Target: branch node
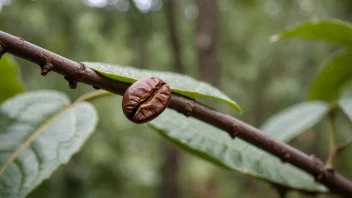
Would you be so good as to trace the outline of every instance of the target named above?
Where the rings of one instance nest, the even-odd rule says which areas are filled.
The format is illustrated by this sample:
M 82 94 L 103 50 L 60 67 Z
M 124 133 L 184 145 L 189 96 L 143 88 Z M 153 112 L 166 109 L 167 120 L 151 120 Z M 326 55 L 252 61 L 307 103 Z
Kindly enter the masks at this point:
M 318 169 L 319 172 L 315 174 L 313 174 L 313 175 L 315 179 L 315 181 L 319 182 L 323 182 L 322 181 L 324 178 L 327 172 L 328 172 L 327 169 L 324 164 L 323 161 L 322 161 L 313 154 L 311 154 L 310 157 L 313 161 Z
M 325 168 L 327 175 L 332 174 L 336 173 L 335 172 L 335 169 L 331 166 L 326 166 Z
M 322 181 L 324 177 L 324 173 L 320 173 L 316 175 L 315 176 L 315 181 L 319 182 L 323 182 Z
M 83 71 L 86 70 L 86 67 L 84 63 L 78 62 L 79 63 L 81 72 L 79 72 L 83 74 L 81 78 L 81 79 L 85 79 L 87 75 L 86 72 Z
M 85 64 L 81 62 L 77 62 L 80 64 L 81 68 L 81 70 L 85 70 L 86 68 Z
M 187 117 L 191 116 L 191 115 L 193 111 L 194 103 L 194 99 L 187 101 L 183 111 L 183 114 Z
M 0 60 L 1 58 L 6 52 L 6 51 L 3 45 L 1 43 L 0 46 Z
M 53 68 L 53 67 L 52 63 L 49 62 L 45 64 L 46 65 L 41 66 L 41 74 L 42 76 L 46 76 Z
M 238 135 L 240 130 L 240 126 L 236 125 L 238 124 L 234 124 L 232 125 L 232 129 L 231 133 L 228 134 L 232 137 L 231 138 L 235 139 Z
M 76 71 L 75 78 L 74 76 L 75 81 L 81 81 L 85 79 L 86 79 L 87 75 L 88 75 L 86 70 L 86 66 L 83 63 L 79 62 L 75 62 L 79 64 L 79 67 L 77 68 L 75 68 L 75 73 Z
M 66 81 L 67 80 L 69 83 L 69 87 L 72 89 L 76 89 L 77 87 L 77 80 L 74 80 L 67 76 L 64 77 Z
M 289 158 L 291 157 L 289 153 L 285 152 L 282 153 L 284 153 L 282 158 L 281 159 L 282 162 L 285 163 L 286 163 Z
M 69 81 L 69 87 L 72 89 L 76 89 L 77 87 L 77 81 Z
M 315 163 L 317 165 L 324 165 L 324 163 L 321 159 L 317 158 L 314 154 L 311 154 L 310 157 Z

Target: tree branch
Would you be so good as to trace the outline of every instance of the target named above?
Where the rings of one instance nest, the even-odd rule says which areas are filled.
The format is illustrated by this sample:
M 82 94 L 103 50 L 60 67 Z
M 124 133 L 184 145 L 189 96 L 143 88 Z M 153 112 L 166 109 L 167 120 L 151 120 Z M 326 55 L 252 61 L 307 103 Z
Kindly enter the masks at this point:
M 216 111 L 185 97 L 181 96 L 173 93 L 169 107 L 187 116 L 191 116 L 214 126 L 225 131 L 233 138 L 237 137 L 266 151 L 278 157 L 283 161 L 291 164 L 314 176 L 318 182 L 322 183 L 332 191 L 346 197 L 352 197 L 352 182 L 347 179 L 335 171 L 332 171 L 325 167 L 321 161 L 302 152 L 287 144 L 275 140 L 259 130 L 250 125 L 228 115 Z M 51 70 L 63 75 L 72 81 L 77 81 L 107 90 L 117 94 L 122 95 L 129 86 L 129 84 L 116 81 L 102 76 L 80 63 L 75 62 L 44 49 L 25 41 L 21 38 L 13 36 L 4 32 L 0 31 L 0 43 L 6 52 L 21 57 L 37 64 L 43 68 L 46 65 L 51 65 Z

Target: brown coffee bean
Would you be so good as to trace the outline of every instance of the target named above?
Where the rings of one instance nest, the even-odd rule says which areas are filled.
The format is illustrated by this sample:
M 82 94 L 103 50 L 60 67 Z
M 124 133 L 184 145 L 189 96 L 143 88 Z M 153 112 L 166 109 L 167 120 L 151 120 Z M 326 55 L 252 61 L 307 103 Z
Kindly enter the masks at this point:
M 122 102 L 122 108 L 124 113 L 127 118 L 133 122 L 138 123 L 144 123 L 149 121 L 155 118 L 162 113 L 169 104 L 171 99 L 171 90 L 168 84 L 158 78 L 154 77 L 149 77 L 137 81 L 128 88 L 124 94 Z

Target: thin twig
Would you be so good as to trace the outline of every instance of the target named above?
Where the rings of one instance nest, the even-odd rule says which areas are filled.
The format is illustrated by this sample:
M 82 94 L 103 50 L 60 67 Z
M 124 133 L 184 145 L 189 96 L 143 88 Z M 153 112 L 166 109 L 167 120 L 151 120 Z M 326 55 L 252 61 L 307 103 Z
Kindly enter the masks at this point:
M 327 166 L 328 168 L 332 168 L 334 163 L 339 155 L 346 149 L 350 146 L 352 145 L 352 140 L 351 140 L 349 141 L 348 141 L 342 144 L 336 146 L 334 150 L 329 156 L 328 162 L 330 162 Z M 330 167 L 329 165 L 330 163 Z
M 345 197 L 352 197 L 352 182 L 347 179 L 335 171 L 329 171 L 324 164 L 291 146 L 282 142 L 275 140 L 259 130 L 252 126 L 228 115 L 216 111 L 185 97 L 173 93 L 169 107 L 188 116 L 191 116 L 214 126 L 225 131 L 233 137 L 237 137 L 266 151 L 276 156 L 282 160 L 295 166 L 314 176 L 317 181 L 327 186 L 330 190 L 339 194 Z M 0 31 L 0 43 L 8 53 L 18 56 L 40 65 L 46 65 L 49 61 L 53 66 L 52 70 L 65 76 L 69 76 L 77 81 L 101 88 L 114 93 L 122 95 L 129 86 L 128 84 L 113 80 L 102 76 L 81 64 L 73 61 L 25 41 L 22 39 Z

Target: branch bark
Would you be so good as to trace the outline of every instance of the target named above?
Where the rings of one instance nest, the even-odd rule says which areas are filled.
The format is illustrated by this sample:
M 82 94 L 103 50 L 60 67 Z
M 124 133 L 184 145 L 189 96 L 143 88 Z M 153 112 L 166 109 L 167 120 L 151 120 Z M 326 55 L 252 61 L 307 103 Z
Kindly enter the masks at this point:
M 173 93 L 169 107 L 187 116 L 191 116 L 225 131 L 233 138 L 237 137 L 266 151 L 278 157 L 283 161 L 291 164 L 314 176 L 318 182 L 322 183 L 332 191 L 344 197 L 352 197 L 352 182 L 347 179 L 337 172 L 326 168 L 322 162 L 318 158 L 311 157 L 289 145 L 275 140 L 259 130 L 252 126 L 228 115 L 216 111 L 185 97 Z M 51 70 L 63 75 L 72 81 L 77 81 L 107 90 L 116 94 L 122 95 L 129 86 L 129 84 L 113 80 L 102 76 L 80 63 L 73 61 L 25 41 L 21 38 L 0 31 L 0 44 L 7 52 L 35 63 L 41 66 L 50 65 Z

